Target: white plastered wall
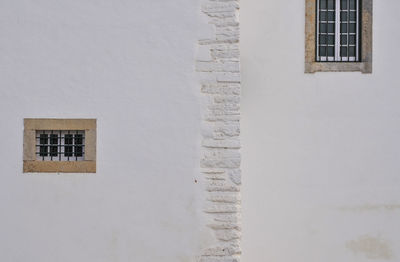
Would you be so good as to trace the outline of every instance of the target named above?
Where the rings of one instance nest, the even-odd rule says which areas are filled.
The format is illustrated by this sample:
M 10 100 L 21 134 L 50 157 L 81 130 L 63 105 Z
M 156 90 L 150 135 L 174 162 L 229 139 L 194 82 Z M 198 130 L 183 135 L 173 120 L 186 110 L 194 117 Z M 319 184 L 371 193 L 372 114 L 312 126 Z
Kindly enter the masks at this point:
M 68 0 L 56 1 L 0 0 L 0 75 L 0 136 L 2 140 L 0 150 L 0 262 L 55 262 L 86 261 L 90 262 L 133 261 L 149 262 L 158 261 L 194 261 L 213 238 L 210 232 L 203 233 L 206 227 L 203 210 L 204 189 L 202 189 L 199 169 L 201 136 L 200 87 L 195 71 L 196 50 L 203 20 L 200 16 L 200 2 L 183 0 L 165 1 L 108 1 L 104 0 L 88 1 Z M 97 118 L 97 174 L 22 174 L 23 119 L 36 117 L 81 118 Z
M 248 0 L 241 3 L 242 111 L 243 225 L 243 261 L 306 262 L 338 262 L 400 261 L 400 175 L 400 131 L 400 82 L 398 77 L 400 54 L 398 50 L 400 18 L 398 14 L 400 2 L 396 0 L 374 1 L 373 75 L 365 75 L 358 73 L 326 73 L 304 74 L 304 0 L 279 1 L 267 0 Z

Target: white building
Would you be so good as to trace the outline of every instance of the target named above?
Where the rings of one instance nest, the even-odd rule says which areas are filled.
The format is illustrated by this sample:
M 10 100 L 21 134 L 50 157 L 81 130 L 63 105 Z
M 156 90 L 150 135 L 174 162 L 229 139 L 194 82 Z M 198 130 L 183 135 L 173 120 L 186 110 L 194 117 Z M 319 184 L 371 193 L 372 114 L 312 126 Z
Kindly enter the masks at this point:
M 2 120 L 0 157 L 1 161 L 0 206 L 0 262 L 127 262 L 190 262 L 268 262 L 335 262 L 400 261 L 400 175 L 399 105 L 400 85 L 397 75 L 397 49 L 400 2 L 395 0 L 377 1 L 363 0 L 354 8 L 355 19 L 342 16 L 357 0 L 350 0 L 347 10 L 341 0 L 304 1 L 238 0 L 98 1 L 2 0 L 0 4 L 0 115 Z

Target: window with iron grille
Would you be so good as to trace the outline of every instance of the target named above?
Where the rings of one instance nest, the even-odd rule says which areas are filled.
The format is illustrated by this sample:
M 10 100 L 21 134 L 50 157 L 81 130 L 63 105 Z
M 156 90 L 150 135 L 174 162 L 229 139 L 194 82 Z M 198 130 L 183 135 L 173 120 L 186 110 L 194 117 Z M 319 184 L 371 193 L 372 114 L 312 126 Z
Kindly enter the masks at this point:
M 316 62 L 359 62 L 361 57 L 360 52 L 361 39 L 360 35 L 361 29 L 361 0 L 316 0 Z
M 59 130 L 36 130 L 36 159 L 40 161 L 83 161 L 85 152 L 85 131 Z

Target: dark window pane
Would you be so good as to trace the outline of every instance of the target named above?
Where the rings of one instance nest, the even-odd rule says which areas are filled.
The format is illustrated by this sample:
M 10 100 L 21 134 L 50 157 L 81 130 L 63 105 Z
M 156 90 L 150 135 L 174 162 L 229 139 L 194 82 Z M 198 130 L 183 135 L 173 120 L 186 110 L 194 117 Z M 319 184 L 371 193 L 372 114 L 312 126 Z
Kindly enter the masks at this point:
M 58 152 L 58 147 L 56 146 L 50 146 L 50 156 L 54 156 L 53 157 L 58 155 L 57 150 Z
M 320 23 L 319 29 L 320 33 L 326 33 L 327 31 L 327 27 L 325 23 Z
M 341 14 L 341 18 L 340 16 L 341 21 L 347 21 L 347 11 L 343 12 L 342 10 Z
M 328 47 L 328 56 L 334 56 L 334 47 Z
M 326 21 L 327 17 L 326 13 L 327 15 L 327 12 L 325 11 L 321 11 L 320 14 L 320 21 Z
M 335 0 L 328 0 L 328 9 L 335 9 Z
M 341 0 L 341 7 L 340 5 L 341 10 L 347 10 L 347 0 Z
M 75 138 L 75 145 L 82 145 L 83 143 L 82 135 L 80 134 L 76 134 L 74 138 Z
M 356 24 L 354 23 L 350 23 L 349 26 L 349 32 L 352 33 L 356 33 Z
M 320 9 L 326 9 L 327 5 L 327 0 L 320 0 Z
M 43 156 L 47 156 L 48 154 L 47 155 L 48 151 L 48 147 L 46 146 L 40 146 L 40 151 L 39 155 L 43 157 Z
M 319 38 L 319 44 L 323 44 L 323 45 L 327 44 L 327 36 L 325 35 L 320 35 Z
M 320 46 L 319 49 L 319 55 L 323 57 L 327 56 L 326 55 L 326 47 L 322 46 Z
M 328 44 L 330 45 L 334 45 L 335 43 L 335 36 L 333 35 L 329 35 L 328 38 Z
M 333 11 L 329 11 L 328 14 L 328 21 L 335 21 L 335 12 Z
M 75 156 L 78 157 L 82 157 L 83 155 L 83 150 L 82 146 L 75 146 Z
M 340 32 L 343 33 L 347 33 L 347 23 L 341 23 L 340 28 Z
M 83 147 L 81 146 L 83 143 L 83 136 L 80 134 L 75 134 L 74 138 L 75 150 L 75 156 L 78 157 L 82 157 L 83 155 Z
M 47 144 L 48 142 L 48 135 L 46 134 L 40 134 L 40 144 Z
M 340 40 L 340 44 L 343 45 L 347 45 L 347 35 L 341 35 Z
M 355 55 L 356 53 L 356 47 L 349 47 L 348 51 L 349 49 L 349 56 L 353 57 L 357 56 Z
M 356 8 L 356 0 L 350 0 L 350 9 L 355 10 Z
M 68 145 L 72 145 L 73 143 L 73 135 L 71 134 L 66 134 L 64 138 L 65 139 L 64 144 Z
M 334 33 L 335 31 L 335 24 L 333 23 L 329 23 L 328 26 L 328 33 Z
M 350 12 L 350 21 L 356 21 L 356 12 Z
M 72 157 L 73 153 L 73 147 L 71 146 L 65 146 L 64 151 L 64 156 L 68 157 Z
M 347 57 L 347 47 L 341 47 L 340 50 L 340 56 L 345 57 Z
M 58 144 L 58 135 L 56 134 L 51 134 L 50 137 L 50 144 Z
M 356 43 L 356 36 L 354 35 L 350 35 L 349 38 L 349 44 L 355 45 Z

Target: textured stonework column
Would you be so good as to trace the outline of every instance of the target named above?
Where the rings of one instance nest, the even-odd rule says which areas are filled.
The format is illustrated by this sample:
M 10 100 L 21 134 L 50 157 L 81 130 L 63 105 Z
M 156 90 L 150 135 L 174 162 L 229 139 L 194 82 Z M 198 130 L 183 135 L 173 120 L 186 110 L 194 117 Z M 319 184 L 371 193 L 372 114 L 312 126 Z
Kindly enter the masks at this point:
M 203 250 L 199 260 L 203 262 L 236 262 L 240 260 L 240 189 L 241 181 L 240 158 L 240 68 L 239 39 L 239 2 L 235 0 L 203 0 L 202 7 L 202 12 L 211 33 L 207 38 L 199 39 L 198 45 L 199 51 L 196 63 L 196 67 L 201 83 L 201 90 L 204 100 L 203 112 L 202 153 L 201 166 L 203 179 L 205 183 L 206 204 L 204 210 L 209 222 L 207 230 L 211 230 L 215 239 L 213 243 Z

